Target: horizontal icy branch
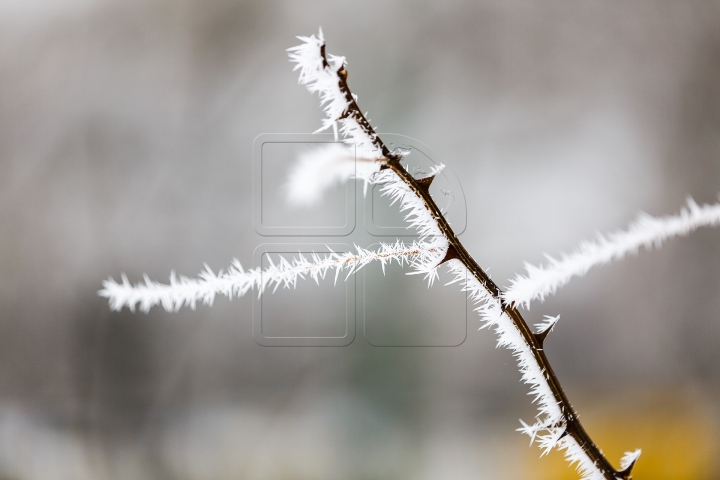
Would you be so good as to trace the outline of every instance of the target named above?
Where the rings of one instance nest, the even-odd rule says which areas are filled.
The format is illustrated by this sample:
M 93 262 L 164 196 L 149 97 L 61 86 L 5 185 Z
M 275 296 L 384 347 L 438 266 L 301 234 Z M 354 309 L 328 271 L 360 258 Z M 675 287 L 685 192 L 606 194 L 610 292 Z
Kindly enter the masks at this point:
M 686 235 L 702 226 L 720 226 L 720 204 L 698 206 L 692 199 L 688 199 L 688 204 L 677 216 L 653 217 L 643 214 L 626 230 L 612 233 L 606 236 L 599 235 L 595 241 L 586 241 L 580 244 L 576 251 L 568 255 L 562 255 L 560 260 L 548 256 L 549 264 L 545 266 L 525 265 L 526 275 L 519 274 L 511 281 L 511 285 L 503 296 L 507 302 L 528 307 L 533 300 L 542 300 L 553 294 L 573 277 L 585 275 L 591 268 L 622 258 L 629 253 L 637 253 L 640 247 L 650 248 L 660 246 L 664 240 L 676 236 Z
M 198 303 L 212 305 L 217 295 L 224 295 L 230 298 L 241 297 L 251 290 L 256 290 L 259 296 L 269 288 L 294 287 L 298 280 L 309 278 L 317 282 L 329 272 L 334 273 L 336 282 L 340 272 L 348 276 L 369 263 L 379 261 L 383 268 L 394 261 L 401 265 L 408 264 L 420 272 L 426 272 L 430 265 L 436 265 L 446 252 L 427 242 L 413 242 L 409 246 L 399 241 L 393 244 L 383 244 L 376 250 L 370 250 L 355 246 L 355 253 L 343 253 L 311 254 L 309 258 L 301 254 L 289 261 L 282 257 L 277 258 L 275 262 L 268 255 L 271 265 L 265 269 L 257 268 L 245 270 L 238 260 L 234 260 L 228 271 L 215 273 L 209 267 L 196 278 L 179 277 L 172 273 L 168 285 L 153 281 L 145 275 L 144 282 L 132 284 L 123 273 L 120 284 L 111 278 L 103 282 L 103 289 L 97 293 L 108 300 L 112 310 L 120 310 L 127 306 L 132 312 L 137 307 L 146 313 L 154 306 L 161 305 L 166 311 L 176 311 L 185 306 L 195 309 Z
M 249 290 L 257 290 L 260 296 L 268 287 L 293 287 L 298 279 L 311 278 L 318 282 L 329 271 L 334 271 L 336 280 L 341 272 L 350 275 L 372 261 L 380 261 L 383 267 L 393 261 L 410 264 L 414 269 L 413 273 L 425 274 L 430 284 L 437 276 L 437 267 L 447 252 L 448 244 L 422 202 L 408 186 L 390 169 L 373 175 L 372 183 L 381 184 L 381 194 L 390 196 L 393 203 L 398 202 L 401 210 L 405 212 L 405 220 L 420 233 L 420 239 L 409 245 L 399 241 L 393 244 L 382 243 L 379 249 L 374 251 L 355 246 L 356 253 L 346 253 L 312 254 L 310 260 L 301 255 L 289 261 L 280 257 L 277 263 L 264 270 L 258 268 L 245 270 L 238 260 L 234 260 L 228 271 L 215 273 L 206 265 L 206 270 L 193 278 L 171 274 L 169 285 L 153 281 L 146 276 L 143 283 L 131 284 L 123 273 L 120 284 L 111 278 L 103 282 L 103 289 L 98 292 L 100 296 L 108 298 L 112 310 L 120 310 L 125 306 L 133 310 L 139 305 L 140 310 L 147 312 L 152 306 L 160 305 L 168 311 L 178 311 L 183 305 L 194 309 L 199 301 L 210 306 L 217 295 L 224 295 L 230 298 L 244 296 Z M 432 170 L 433 175 L 443 169 L 441 165 Z

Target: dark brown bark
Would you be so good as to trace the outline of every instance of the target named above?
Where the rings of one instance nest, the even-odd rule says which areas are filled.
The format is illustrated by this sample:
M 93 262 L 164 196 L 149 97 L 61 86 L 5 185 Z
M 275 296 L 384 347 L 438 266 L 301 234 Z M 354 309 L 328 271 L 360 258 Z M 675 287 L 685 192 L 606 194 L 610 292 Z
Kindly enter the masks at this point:
M 423 202 L 437 223 L 438 228 L 448 241 L 449 245 L 447 252 L 441 263 L 453 259 L 460 261 L 493 298 L 500 302 L 503 311 L 508 315 L 530 349 L 535 360 L 543 372 L 554 397 L 562 412 L 565 429 L 564 435 L 570 435 L 578 444 L 601 472 L 607 480 L 630 480 L 632 465 L 622 471 L 615 470 L 587 433 L 580 422 L 546 356 L 543 347 L 543 342 L 546 334 L 534 334 L 514 304 L 508 305 L 503 298 L 501 289 L 496 285 L 471 256 L 459 240 L 429 193 L 429 187 L 432 179 L 415 179 L 400 163 L 400 157 L 389 150 L 374 130 L 360 109 L 347 84 L 347 71 L 344 64 L 337 72 L 340 87 L 349 105 L 341 118 L 352 117 L 366 133 L 384 157 L 383 169 L 390 168 L 406 183 Z M 320 52 L 325 57 L 324 45 Z

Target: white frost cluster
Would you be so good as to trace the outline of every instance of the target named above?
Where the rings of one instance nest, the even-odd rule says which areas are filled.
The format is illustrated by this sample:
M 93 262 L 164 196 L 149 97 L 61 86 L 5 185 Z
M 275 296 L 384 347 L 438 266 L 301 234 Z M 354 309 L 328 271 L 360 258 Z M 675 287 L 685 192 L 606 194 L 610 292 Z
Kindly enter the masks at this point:
M 503 347 L 511 350 L 517 361 L 522 377 L 522 381 L 530 386 L 530 393 L 539 407 L 539 420 L 537 424 L 528 428 L 537 432 L 560 423 L 563 418 L 562 412 L 543 373 L 535 359 L 531 350 L 509 316 L 503 312 L 500 301 L 491 296 L 484 287 L 467 269 L 459 260 L 454 259 L 447 262 L 448 268 L 455 278 L 451 283 L 460 283 L 463 290 L 468 292 L 468 297 L 478 307 L 474 308 L 479 314 L 483 324 L 481 328 L 493 328 L 497 336 L 497 347 Z
M 576 468 L 581 477 L 581 480 L 605 480 L 605 477 L 573 437 L 568 434 L 560 439 L 557 443 L 558 450 L 562 451 L 567 462 L 571 465 L 576 464 Z
M 133 312 L 138 304 L 141 311 L 147 312 L 152 306 L 160 305 L 168 311 L 178 311 L 183 305 L 194 309 L 199 302 L 212 306 L 216 295 L 224 295 L 230 298 L 242 296 L 254 288 L 260 295 L 270 286 L 294 287 L 298 279 L 311 278 L 317 281 L 330 270 L 334 270 L 336 279 L 344 269 L 348 276 L 372 261 L 380 261 L 384 270 L 386 264 L 393 261 L 408 263 L 416 273 L 425 274 L 430 283 L 437 278 L 437 266 L 447 253 L 448 243 L 421 199 L 393 171 L 388 169 L 373 176 L 373 183 L 382 184 L 381 193 L 391 197 L 392 203 L 399 202 L 401 211 L 406 211 L 405 220 L 419 232 L 421 238 L 409 245 L 399 241 L 393 244 L 382 243 L 379 249 L 375 251 L 356 246 L 356 253 L 319 255 L 314 253 L 309 260 L 302 255 L 289 261 L 281 257 L 277 263 L 264 270 L 257 268 L 245 270 L 236 258 L 227 271 L 215 273 L 206 265 L 206 270 L 195 279 L 171 274 L 169 284 L 163 284 L 144 277 L 144 283 L 131 284 L 123 273 L 121 284 L 111 278 L 103 282 L 103 289 L 98 292 L 100 296 L 108 298 L 112 310 L 119 310 L 126 306 Z M 439 173 L 443 167 L 439 166 L 430 171 L 432 176 Z
M 299 279 L 311 278 L 317 282 L 330 271 L 334 271 L 336 281 L 342 271 L 348 276 L 373 261 L 380 261 L 384 272 L 386 265 L 393 262 L 419 267 L 436 261 L 445 253 L 432 244 L 420 241 L 407 245 L 399 241 L 393 244 L 381 243 L 380 248 L 374 251 L 355 246 L 357 252 L 341 254 L 332 252 L 327 254 L 311 254 L 309 258 L 301 254 L 289 261 L 281 257 L 275 263 L 268 255 L 271 265 L 264 270 L 257 268 L 245 270 L 236 258 L 227 271 L 215 273 L 206 265 L 206 270 L 193 279 L 171 273 L 169 285 L 153 281 L 144 275 L 144 283 L 131 284 L 126 275 L 121 275 L 121 284 L 111 278 L 103 282 L 103 289 L 98 292 L 100 296 L 108 299 L 111 309 L 118 311 L 127 306 L 133 312 L 137 306 L 142 311 L 147 312 L 154 306 L 161 305 L 166 311 L 177 311 L 184 306 L 194 309 L 198 303 L 212 305 L 217 295 L 224 295 L 230 298 L 241 297 L 254 288 L 260 296 L 268 287 L 275 290 L 281 285 L 286 288 L 294 287 Z
M 414 228 L 418 233 L 422 241 L 430 245 L 443 254 L 423 264 L 417 263 L 415 267 L 416 273 L 424 273 L 430 284 L 438 277 L 437 268 L 439 263 L 443 258 L 449 246 L 448 241 L 439 228 L 436 220 L 432 215 L 421 198 L 391 169 L 385 169 L 374 175 L 371 183 L 382 185 L 379 193 L 391 197 L 391 205 L 398 202 L 400 210 L 405 213 L 405 221 L 409 223 L 408 228 Z M 429 176 L 436 176 L 445 166 L 439 165 L 431 169 Z
M 621 470 L 626 469 L 634 464 L 640 456 L 642 452 L 641 448 L 634 451 L 625 453 L 621 460 Z
M 559 320 L 560 315 L 554 316 L 545 315 L 543 321 L 535 325 L 537 329 L 537 334 L 541 334 L 552 331 L 552 330 Z
M 360 126 L 352 115 L 346 115 L 349 104 L 349 100 L 340 87 L 338 72 L 344 68 L 346 61 L 344 57 L 326 54 L 327 66 L 320 52 L 325 44 L 323 33 L 320 28 L 317 38 L 314 34 L 309 37 L 300 36 L 296 37 L 304 43 L 288 49 L 290 60 L 296 64 L 295 70 L 300 70 L 299 82 L 307 87 L 311 93 L 318 93 L 326 116 L 320 129 L 316 133 L 332 127 L 337 136 L 337 123 L 340 122 L 340 133 L 354 142 L 359 156 L 377 159 L 382 157 L 382 152 L 374 145 L 375 135 L 371 136 Z M 353 100 L 358 99 L 353 94 Z
M 351 146 L 339 143 L 329 143 L 300 155 L 297 161 L 291 168 L 286 185 L 287 200 L 292 205 L 309 207 L 320 203 L 324 193 L 334 185 L 343 183 L 352 178 L 363 180 L 366 189 L 372 175 L 378 172 L 381 164 L 370 158 L 356 157 Z
M 677 215 L 656 218 L 643 214 L 626 230 L 612 233 L 606 237 L 601 235 L 594 241 L 586 241 L 580 244 L 574 253 L 562 255 L 560 260 L 548 256 L 549 264 L 545 266 L 535 266 L 525 263 L 526 275 L 519 274 L 511 281 L 511 285 L 503 296 L 507 302 L 528 307 L 533 300 L 542 300 L 553 294 L 573 277 L 585 275 L 592 267 L 608 263 L 613 260 L 621 259 L 629 253 L 637 253 L 640 247 L 650 248 L 654 246 L 659 247 L 663 241 L 671 237 L 686 235 L 702 226 L 720 226 L 720 204 L 698 206 L 692 199 L 688 199 L 688 205 Z

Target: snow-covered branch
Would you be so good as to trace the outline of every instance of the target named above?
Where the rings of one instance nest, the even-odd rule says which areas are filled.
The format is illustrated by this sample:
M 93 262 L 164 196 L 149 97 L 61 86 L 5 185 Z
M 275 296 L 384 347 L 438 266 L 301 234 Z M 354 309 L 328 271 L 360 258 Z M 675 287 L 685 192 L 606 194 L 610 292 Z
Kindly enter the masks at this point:
M 415 228 L 421 237 L 408 246 L 399 240 L 394 243 L 381 243 L 377 250 L 365 249 L 356 245 L 356 253 L 312 254 L 309 259 L 301 254 L 289 261 L 281 257 L 267 269 L 253 268 L 246 271 L 236 258 L 227 270 L 215 273 L 208 267 L 194 279 L 172 273 L 168 285 L 151 280 L 145 274 L 143 283 L 131 284 L 126 276 L 122 274 L 120 284 L 111 278 L 103 282 L 103 289 L 98 292 L 100 296 L 108 298 L 111 308 L 117 310 L 127 307 L 133 312 L 137 306 L 145 313 L 158 304 L 168 311 L 176 311 L 185 306 L 194 309 L 198 303 L 212 305 L 216 296 L 241 297 L 251 290 L 256 290 L 260 296 L 269 286 L 276 290 L 280 285 L 293 288 L 299 279 L 311 278 L 317 282 L 330 271 L 334 272 L 336 282 L 341 272 L 350 275 L 371 262 L 380 261 L 384 270 L 386 264 L 396 261 L 401 264 L 407 262 L 413 269 L 412 274 L 424 274 L 431 285 L 437 277 L 437 267 L 446 254 L 448 244 L 422 202 L 406 184 L 391 170 L 385 170 L 373 176 L 372 183 L 381 185 L 381 194 L 389 196 L 393 203 L 399 203 L 400 210 L 405 212 L 405 219 L 409 224 L 409 228 Z M 432 177 L 440 172 L 444 166 L 438 166 L 431 171 Z
M 720 204 L 698 206 L 692 199 L 688 199 L 686 208 L 682 209 L 677 216 L 654 217 L 643 214 L 625 230 L 612 233 L 606 236 L 599 235 L 595 241 L 585 241 L 578 246 L 575 252 L 568 255 L 562 255 L 560 260 L 548 256 L 549 265 L 542 266 L 525 265 L 527 273 L 523 275 L 519 274 L 511 281 L 511 285 L 503 296 L 507 302 L 528 307 L 533 300 L 542 300 L 553 294 L 573 277 L 585 275 L 591 268 L 620 259 L 630 253 L 637 253 L 641 246 L 647 249 L 660 246 L 667 238 L 686 235 L 700 227 L 709 226 L 720 226 Z
M 216 296 L 241 297 L 253 289 L 260 295 L 270 288 L 274 291 L 279 287 L 293 288 L 298 280 L 311 279 L 317 282 L 331 272 L 336 282 L 341 273 L 347 277 L 371 262 L 379 261 L 383 268 L 394 261 L 401 265 L 408 264 L 419 273 L 427 273 L 430 265 L 437 265 L 445 252 L 432 243 L 417 241 L 407 245 L 397 240 L 395 244 L 381 243 L 378 249 L 372 251 L 355 245 L 355 253 L 313 253 L 306 256 L 300 253 L 294 258 L 287 260 L 281 256 L 275 259 L 268 255 L 269 267 L 245 270 L 236 258 L 227 270 L 215 273 L 208 267 L 194 279 L 172 273 L 168 285 L 151 280 L 146 274 L 142 283 L 131 284 L 126 275 L 122 274 L 120 284 L 111 278 L 103 282 L 103 289 L 98 292 L 100 296 L 108 299 L 111 309 L 120 310 L 126 306 L 133 312 L 137 307 L 146 313 L 154 306 L 161 306 L 168 311 L 178 311 L 183 305 L 195 310 L 197 303 L 212 305 Z
M 157 304 L 173 312 L 184 306 L 194 308 L 200 302 L 211 305 L 217 295 L 240 297 L 254 289 L 260 296 L 269 288 L 293 288 L 300 279 L 312 279 L 317 282 L 328 274 L 347 277 L 373 261 L 380 261 L 383 268 L 392 261 L 411 265 L 415 273 L 425 274 L 430 284 L 437 278 L 437 268 L 445 263 L 456 278 L 449 283 L 459 283 L 476 307 L 484 326 L 495 330 L 498 346 L 508 348 L 516 359 L 523 381 L 528 385 L 540 412 L 533 424 L 522 423 L 520 430 L 538 442 L 544 454 L 555 448 L 563 451 L 570 464 L 576 464 L 584 480 L 627 480 L 640 451 L 629 452 L 622 458 L 620 471 L 615 470 L 585 431 L 551 368 L 543 348 L 544 337 L 555 327 L 559 317 L 546 316 L 534 334 L 516 307 L 552 293 L 574 276 L 585 274 L 592 267 L 637 251 L 640 246 L 651 247 L 672 236 L 686 234 L 700 226 L 720 224 L 720 205 L 698 207 L 692 200 L 679 216 L 656 219 L 645 215 L 627 230 L 581 244 L 577 252 L 557 260 L 551 258 L 548 267 L 527 266 L 528 276 L 517 275 L 509 292 L 503 293 L 470 255 L 455 234 L 430 194 L 430 183 L 443 167 L 435 167 L 427 178 L 415 179 L 402 164 L 403 152 L 389 150 L 373 129 L 348 86 L 345 58 L 326 54 L 324 38 L 321 29 L 317 36 L 299 37 L 301 45 L 288 49 L 290 58 L 300 72 L 300 83 L 319 96 L 326 116 L 320 131 L 332 127 L 346 142 L 355 146 L 355 156 L 349 148 L 333 144 L 305 154 L 292 169 L 286 186 L 289 200 L 297 205 L 311 205 L 320 200 L 324 191 L 335 183 L 355 177 L 380 186 L 380 192 L 398 203 L 410 228 L 416 229 L 421 238 L 409 246 L 400 242 L 382 245 L 375 251 L 355 246 L 355 252 L 299 255 L 292 259 L 270 258 L 270 267 L 245 270 L 236 259 L 227 271 L 215 273 L 207 267 L 197 278 L 178 277 L 173 273 L 168 284 L 155 283 L 146 276 L 144 282 L 132 285 L 124 274 L 120 284 L 111 278 L 105 281 L 99 294 L 108 299 L 112 310 L 125 307 L 147 311 Z
M 321 31 L 319 37 L 300 37 L 304 44 L 291 49 L 291 57 L 301 70 L 301 83 L 305 83 L 312 92 L 319 92 L 327 115 L 324 128 L 349 118 L 350 123 L 340 130 L 356 145 L 364 146 L 371 145 L 384 155 L 384 166 L 373 178 L 384 183 L 382 192 L 400 201 L 401 209 L 408 212 L 407 219 L 426 239 L 430 239 L 446 252 L 437 263 L 427 264 L 426 269 L 431 282 L 434 277 L 438 264 L 447 263 L 475 303 L 485 326 L 493 327 L 498 336 L 498 345 L 509 348 L 517 360 L 523 381 L 529 384 L 540 410 L 537 422 L 531 426 L 523 423 L 523 431 L 537 439 L 545 452 L 555 447 L 565 451 L 566 458 L 577 466 L 584 479 L 629 479 L 630 470 L 617 472 L 585 432 L 552 370 L 542 348 L 544 339 L 557 321 L 557 317 L 552 317 L 539 325 L 540 333 L 532 333 L 519 312 L 503 297 L 502 292 L 472 258 L 457 238 L 429 193 L 431 179 L 414 179 L 401 164 L 401 156 L 388 151 L 357 105 L 356 98 L 349 90 L 344 62 L 333 60 L 341 57 L 326 57 L 324 40 Z M 335 62 L 332 66 L 325 58 L 330 58 Z
M 550 378 L 536 360 L 532 346 L 528 344 L 504 309 L 501 301 L 488 293 L 486 289 L 467 269 L 457 258 L 447 262 L 448 267 L 455 277 L 451 283 L 460 283 L 464 291 L 468 292 L 468 297 L 474 304 L 483 324 L 481 328 L 492 328 L 497 336 L 497 346 L 509 349 L 517 361 L 522 381 L 529 385 L 533 401 L 539 407 L 535 423 L 527 424 L 521 420 L 522 427 L 517 430 L 530 436 L 531 445 L 537 438 L 543 456 L 555 448 L 563 452 L 567 460 L 571 465 L 575 464 L 583 480 L 601 480 L 607 478 L 572 435 L 567 435 L 568 423 L 567 413 L 557 401 L 550 385 Z M 560 316 L 552 317 L 546 316 L 545 320 L 537 325 L 539 334 L 547 333 L 557 322 Z M 621 465 L 622 469 L 631 468 L 641 452 L 637 450 L 624 455 Z M 620 475 L 616 478 L 626 478 Z
M 522 381 L 530 386 L 530 392 L 538 406 L 540 419 L 537 425 L 546 426 L 555 425 L 563 421 L 562 411 L 556 400 L 540 365 L 536 362 L 530 347 L 525 341 L 510 317 L 506 313 L 500 300 L 489 294 L 484 286 L 471 274 L 463 263 L 458 260 L 454 259 L 447 262 L 448 267 L 455 276 L 453 283 L 460 283 L 463 290 L 468 292 L 468 298 L 477 306 L 475 310 L 479 314 L 483 324 L 481 328 L 493 328 L 497 336 L 497 346 L 509 349 L 515 357 L 522 376 Z

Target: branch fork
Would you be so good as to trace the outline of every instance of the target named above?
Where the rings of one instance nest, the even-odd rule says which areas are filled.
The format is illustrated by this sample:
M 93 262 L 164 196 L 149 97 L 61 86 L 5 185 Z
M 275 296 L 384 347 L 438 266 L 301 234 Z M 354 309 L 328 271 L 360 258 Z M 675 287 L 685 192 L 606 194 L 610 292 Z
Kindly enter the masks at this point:
M 496 307 L 500 317 L 509 317 L 522 345 L 509 344 L 518 358 L 526 380 L 533 385 L 532 391 L 541 401 L 541 411 L 547 418 L 530 427 L 524 423 L 521 430 L 529 434 L 533 441 L 537 436 L 545 453 L 556 447 L 566 452 L 566 456 L 571 463 L 578 462 L 578 468 L 585 479 L 629 480 L 637 456 L 620 470 L 615 469 L 585 431 L 552 369 L 543 349 L 543 342 L 558 320 L 552 316 L 552 322 L 544 324 L 537 333 L 532 332 L 513 302 L 508 305 L 501 289 L 497 286 L 469 254 L 457 237 L 430 194 L 429 189 L 435 175 L 415 179 L 402 165 L 399 157 L 391 152 L 377 134 L 357 104 L 357 99 L 348 86 L 346 65 L 343 58 L 339 68 L 334 71 L 341 98 L 346 103 L 340 115 L 326 119 L 326 123 L 343 122 L 343 132 L 353 141 L 363 144 L 370 143 L 379 154 L 376 161 L 383 163 L 380 171 L 376 176 L 375 183 L 388 182 L 396 192 L 409 189 L 422 204 L 434 223 L 432 226 L 424 225 L 425 231 L 437 229 L 446 245 L 444 255 L 431 269 L 436 270 L 441 264 L 450 263 L 459 274 L 466 270 L 484 290 L 486 295 L 477 294 L 476 302 L 483 301 Z M 290 50 L 292 60 L 297 62 L 300 69 L 305 59 L 299 59 L 297 53 L 308 44 L 319 41 L 320 47 L 316 51 L 324 71 L 330 74 L 331 68 L 326 53 L 324 38 L 321 30 L 318 39 L 314 37 L 299 37 L 305 44 Z M 500 320 L 492 319 L 485 324 L 499 324 Z M 412 203 L 407 197 L 402 197 L 401 202 Z M 392 172 L 396 178 L 389 177 L 385 172 Z M 541 378 L 531 378 L 530 371 Z M 405 185 L 404 189 L 398 186 L 398 180 Z M 543 430 L 549 433 L 545 435 L 537 435 Z
M 628 229 L 582 243 L 576 251 L 559 259 L 549 257 L 547 266 L 526 265 L 527 273 L 515 277 L 504 293 L 471 256 L 459 240 L 430 193 L 430 187 L 443 166 L 435 167 L 423 178 L 415 178 L 400 162 L 407 153 L 400 149 L 390 150 L 374 130 L 347 84 L 348 72 L 344 57 L 327 54 L 321 29 L 318 36 L 300 37 L 301 45 L 288 49 L 296 70 L 300 70 L 299 80 L 313 93 L 318 93 L 326 116 L 318 132 L 332 127 L 337 137 L 340 132 L 347 143 L 355 145 L 355 157 L 342 144 L 334 143 L 308 157 L 300 157 L 288 186 L 288 196 L 294 203 L 310 205 L 321 199 L 323 190 L 335 182 L 358 178 L 380 186 L 380 193 L 399 203 L 409 227 L 417 229 L 420 239 L 411 243 L 382 243 L 375 251 L 355 246 L 355 252 L 301 255 L 289 260 L 280 257 L 263 270 L 259 268 L 245 270 L 237 259 L 226 271 L 213 272 L 208 266 L 196 279 L 171 274 L 169 284 L 161 284 L 144 277 L 144 283 L 131 284 L 123 273 L 120 284 L 110 277 L 97 294 L 108 299 L 111 309 L 136 308 L 146 312 L 158 304 L 170 312 L 186 306 L 194 309 L 199 302 L 211 306 L 216 296 L 239 297 L 254 289 L 261 296 L 267 289 L 294 288 L 298 279 L 310 278 L 317 282 L 328 273 L 350 275 L 372 262 L 380 262 L 383 269 L 391 262 L 411 265 L 413 274 L 424 274 L 430 284 L 438 277 L 437 270 L 443 264 L 454 276 L 454 280 L 467 294 L 485 327 L 495 329 L 498 346 L 508 348 L 516 359 L 523 381 L 528 384 L 540 411 L 534 424 L 522 422 L 519 430 L 538 443 L 544 454 L 555 448 L 562 451 L 570 464 L 575 464 L 583 480 L 629 480 L 641 451 L 627 452 L 621 460 L 619 469 L 615 469 L 585 431 L 560 384 L 545 354 L 544 342 L 560 318 L 547 316 L 532 331 L 517 308 L 553 294 L 573 277 L 584 275 L 589 269 L 637 252 L 641 247 L 652 248 L 670 237 L 685 235 L 702 226 L 720 226 L 720 203 L 700 206 L 690 199 L 679 215 L 655 218 L 643 214 Z

